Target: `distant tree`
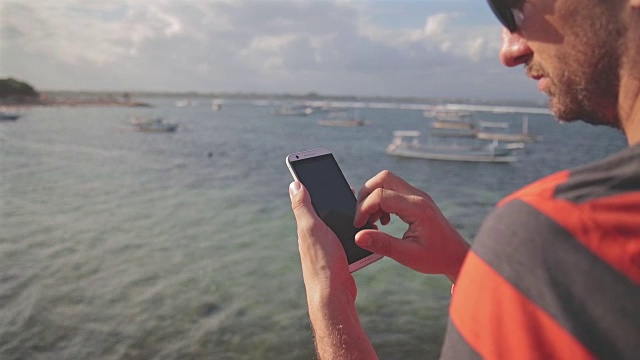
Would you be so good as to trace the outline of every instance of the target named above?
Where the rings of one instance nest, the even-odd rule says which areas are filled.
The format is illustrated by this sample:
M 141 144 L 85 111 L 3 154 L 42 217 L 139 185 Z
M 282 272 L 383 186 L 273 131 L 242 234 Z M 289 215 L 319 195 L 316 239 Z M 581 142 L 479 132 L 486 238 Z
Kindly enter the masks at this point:
M 4 79 L 0 79 L 0 98 L 35 98 L 39 97 L 39 93 L 30 85 L 12 78 L 8 78 Z

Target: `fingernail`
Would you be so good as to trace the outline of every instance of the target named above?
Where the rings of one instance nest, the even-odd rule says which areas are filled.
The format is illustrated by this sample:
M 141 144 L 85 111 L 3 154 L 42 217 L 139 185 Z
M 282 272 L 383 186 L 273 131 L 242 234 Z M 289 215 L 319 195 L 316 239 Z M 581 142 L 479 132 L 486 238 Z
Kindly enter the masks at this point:
M 295 181 L 291 183 L 289 187 L 289 193 L 290 197 L 291 197 L 295 196 L 300 189 L 300 183 L 296 181 Z

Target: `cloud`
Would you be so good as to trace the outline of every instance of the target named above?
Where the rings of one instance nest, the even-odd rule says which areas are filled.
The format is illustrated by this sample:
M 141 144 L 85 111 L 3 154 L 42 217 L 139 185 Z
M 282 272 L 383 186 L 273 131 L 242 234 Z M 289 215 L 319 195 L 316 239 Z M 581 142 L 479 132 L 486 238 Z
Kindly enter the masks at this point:
M 428 17 L 424 29 L 424 31 L 427 36 L 433 36 L 442 35 L 449 20 L 456 16 L 456 14 L 439 13 Z
M 53 88 L 184 90 L 209 91 L 253 91 L 346 93 L 421 96 L 437 92 L 429 85 L 425 86 L 420 79 L 425 76 L 443 82 L 463 75 L 478 79 L 477 69 L 498 69 L 496 54 L 499 48 L 499 34 L 497 25 L 469 24 L 470 15 L 460 11 L 436 11 L 425 15 L 423 24 L 386 25 L 375 19 L 369 3 L 360 1 L 234 0 L 223 1 L 115 0 L 107 3 L 81 0 L 29 1 L 4 0 L 0 5 L 0 60 L 3 72 L 33 80 L 38 87 Z

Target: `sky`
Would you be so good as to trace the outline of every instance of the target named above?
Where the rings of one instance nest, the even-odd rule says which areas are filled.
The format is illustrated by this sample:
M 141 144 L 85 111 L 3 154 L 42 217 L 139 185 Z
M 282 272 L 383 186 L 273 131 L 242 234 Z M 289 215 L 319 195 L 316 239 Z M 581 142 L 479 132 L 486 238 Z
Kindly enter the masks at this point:
M 526 77 L 522 67 L 506 68 L 498 61 L 501 27 L 484 0 L 154 0 L 0 0 L 0 76 L 21 79 L 41 90 L 241 92 L 338 95 L 525 100 L 544 100 L 534 82 Z

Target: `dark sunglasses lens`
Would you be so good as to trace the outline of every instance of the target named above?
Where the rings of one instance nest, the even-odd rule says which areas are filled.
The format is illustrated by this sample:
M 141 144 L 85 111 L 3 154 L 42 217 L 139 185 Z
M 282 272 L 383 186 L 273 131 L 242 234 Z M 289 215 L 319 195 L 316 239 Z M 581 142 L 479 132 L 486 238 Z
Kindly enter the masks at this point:
M 501 0 L 488 0 L 487 2 L 495 15 L 505 28 L 506 27 L 511 33 L 517 30 L 515 19 L 511 10 L 509 7 L 503 5 Z

